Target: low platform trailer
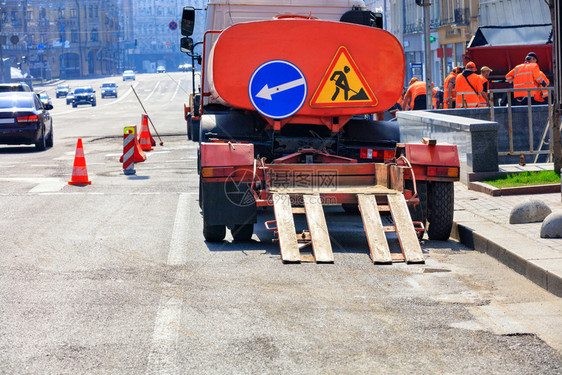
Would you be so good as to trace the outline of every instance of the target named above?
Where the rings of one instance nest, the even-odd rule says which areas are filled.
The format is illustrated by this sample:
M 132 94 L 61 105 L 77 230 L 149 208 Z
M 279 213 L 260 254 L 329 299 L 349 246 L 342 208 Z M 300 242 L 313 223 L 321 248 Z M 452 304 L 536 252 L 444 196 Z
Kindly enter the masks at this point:
M 395 37 L 382 29 L 382 15 L 367 11 L 362 1 L 333 1 L 329 7 L 320 1 L 279 1 L 276 6 L 258 1 L 210 1 L 203 49 L 202 92 L 193 94 L 185 111 L 189 137 L 199 143 L 198 158 L 200 178 L 199 199 L 203 217 L 203 235 L 208 242 L 223 242 L 228 227 L 235 241 L 247 241 L 252 237 L 259 207 L 272 207 L 276 219 L 263 224 L 278 237 L 282 262 L 301 262 L 301 247 L 311 245 L 315 262 L 334 262 L 332 247 L 323 206 L 337 206 L 361 216 L 372 261 L 376 263 L 408 262 L 423 264 L 424 260 L 419 240 L 427 230 L 429 239 L 444 240 L 449 238 L 453 221 L 453 183 L 459 179 L 459 162 L 456 145 L 437 144 L 434 140 L 426 139 L 417 144 L 400 143 L 398 123 L 379 120 L 382 113 L 393 105 L 401 94 L 405 71 L 404 52 Z M 400 244 L 401 254 L 391 253 L 385 232 L 395 232 Z M 299 234 L 295 231 L 294 215 L 305 215 L 308 229 Z M 186 8 L 182 25 L 184 31 L 194 24 L 193 12 Z M 187 36 L 181 43 L 189 51 L 194 42 Z M 391 215 L 391 224 L 384 225 L 380 215 Z M 229 17 L 223 17 L 227 5 Z

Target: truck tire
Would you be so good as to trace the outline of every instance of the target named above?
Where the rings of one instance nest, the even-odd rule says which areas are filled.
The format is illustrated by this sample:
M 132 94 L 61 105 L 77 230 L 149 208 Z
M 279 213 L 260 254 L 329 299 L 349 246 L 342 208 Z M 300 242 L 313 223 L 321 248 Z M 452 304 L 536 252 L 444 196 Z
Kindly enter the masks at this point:
M 204 220 L 203 227 L 203 233 L 204 237 L 207 242 L 222 242 L 226 234 L 226 226 L 224 225 L 208 225 Z
M 409 206 L 410 215 L 413 222 L 414 221 L 421 222 L 427 231 L 427 208 L 428 204 L 427 183 L 426 181 L 417 181 L 416 185 L 418 196 L 420 203 L 416 206 Z M 405 180 L 405 188 L 413 192 L 413 182 L 410 180 Z M 423 232 L 416 232 L 419 239 L 423 238 Z
M 342 203 L 342 207 L 343 209 L 347 214 L 356 215 L 360 213 L 359 209 L 358 204 L 346 203 Z
M 428 216 L 429 226 L 427 230 L 429 239 L 434 240 L 444 241 L 448 240 L 452 229 L 454 210 L 454 187 L 453 182 L 437 182 L 431 182 L 428 187 Z
M 253 234 L 254 229 L 254 225 L 252 224 L 243 224 L 241 225 L 236 225 L 232 228 L 231 233 L 235 242 L 245 242 L 250 241 Z

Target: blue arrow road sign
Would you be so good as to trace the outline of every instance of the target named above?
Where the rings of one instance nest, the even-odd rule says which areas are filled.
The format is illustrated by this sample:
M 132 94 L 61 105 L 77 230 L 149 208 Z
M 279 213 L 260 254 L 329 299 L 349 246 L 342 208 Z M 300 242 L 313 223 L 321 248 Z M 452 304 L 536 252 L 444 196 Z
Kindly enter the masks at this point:
M 292 63 L 282 60 L 271 60 L 258 67 L 254 72 L 250 80 L 248 90 L 250 99 L 255 109 L 262 114 L 267 117 L 275 119 L 281 119 L 286 118 L 294 114 L 301 108 L 305 101 L 307 94 L 307 86 L 305 78 L 302 72 Z

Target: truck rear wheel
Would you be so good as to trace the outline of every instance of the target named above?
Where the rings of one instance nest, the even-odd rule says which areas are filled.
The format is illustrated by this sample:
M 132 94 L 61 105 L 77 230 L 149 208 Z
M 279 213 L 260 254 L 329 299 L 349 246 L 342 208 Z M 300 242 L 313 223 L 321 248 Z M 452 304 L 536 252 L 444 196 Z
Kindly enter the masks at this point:
M 429 239 L 432 240 L 446 241 L 449 237 L 452 229 L 454 210 L 454 186 L 453 182 L 431 182 L 428 187 L 428 216 L 429 226 L 427 230 Z
M 221 242 L 224 238 L 226 234 L 226 226 L 224 225 L 208 225 L 204 220 L 203 227 L 203 233 L 204 237 L 207 242 Z
M 245 224 L 241 225 L 236 225 L 232 228 L 231 233 L 235 242 L 245 242 L 250 240 L 253 234 L 254 226 L 253 224 Z

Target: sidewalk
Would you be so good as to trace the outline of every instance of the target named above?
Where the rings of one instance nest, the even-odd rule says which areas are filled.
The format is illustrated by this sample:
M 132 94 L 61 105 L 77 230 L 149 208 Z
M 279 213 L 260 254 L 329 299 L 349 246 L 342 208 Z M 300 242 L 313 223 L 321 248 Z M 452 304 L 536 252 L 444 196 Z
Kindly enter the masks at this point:
M 542 223 L 518 224 L 509 224 L 509 216 L 513 207 L 524 200 L 535 199 L 541 200 L 549 206 L 553 212 L 562 210 L 561 193 L 503 196 L 492 197 L 490 195 L 470 190 L 464 184 L 455 183 L 455 211 L 452 237 L 458 240 L 465 245 L 478 251 L 485 252 L 555 295 L 562 297 L 562 239 L 546 239 L 540 238 L 540 230 Z

